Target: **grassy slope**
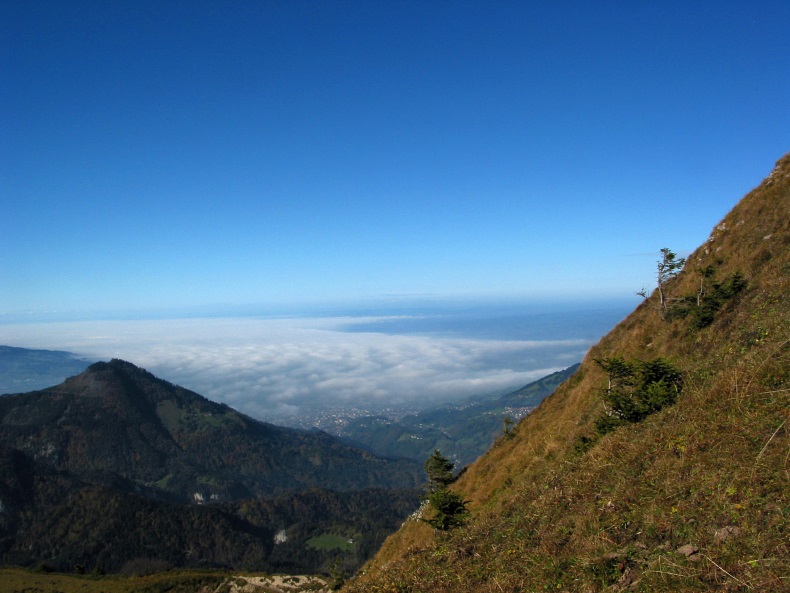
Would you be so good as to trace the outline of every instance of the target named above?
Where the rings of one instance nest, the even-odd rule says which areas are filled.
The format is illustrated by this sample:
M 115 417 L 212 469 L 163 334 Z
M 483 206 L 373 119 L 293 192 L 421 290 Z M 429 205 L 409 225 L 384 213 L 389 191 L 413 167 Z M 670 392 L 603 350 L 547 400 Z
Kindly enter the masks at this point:
M 381 551 L 345 590 L 373 592 L 516 591 L 790 591 L 790 338 L 788 302 L 790 269 L 790 154 L 761 185 L 742 200 L 714 230 L 709 240 L 689 257 L 685 271 L 669 286 L 672 296 L 694 294 L 699 283 L 698 268 L 716 263 L 719 279 L 740 271 L 750 281 L 746 290 L 722 307 L 711 326 L 695 330 L 689 318 L 662 321 L 655 309 L 656 295 L 641 305 L 590 352 L 580 370 L 517 427 L 515 438 L 499 442 L 464 474 L 454 487 L 471 501 L 472 517 L 468 525 L 449 533 L 435 533 L 423 523 L 410 521 L 387 541 Z M 677 404 L 637 424 L 619 428 L 582 454 L 573 451 L 579 435 L 593 435 L 592 423 L 604 410 L 598 394 L 607 381 L 592 359 L 615 355 L 634 358 L 668 357 L 685 372 L 685 388 Z M 688 557 L 676 550 L 687 544 L 699 550 Z

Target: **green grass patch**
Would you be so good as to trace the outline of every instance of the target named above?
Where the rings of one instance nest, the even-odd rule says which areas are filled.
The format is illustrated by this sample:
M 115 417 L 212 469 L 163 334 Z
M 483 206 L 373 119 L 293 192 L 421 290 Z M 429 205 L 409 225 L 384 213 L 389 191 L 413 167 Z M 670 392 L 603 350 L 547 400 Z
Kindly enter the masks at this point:
M 307 541 L 307 545 L 313 548 L 321 550 L 330 550 L 353 551 L 355 547 L 355 544 L 352 539 L 334 534 L 322 534 Z
M 165 491 L 169 486 L 170 481 L 172 480 L 174 476 L 172 473 L 169 473 L 159 480 L 153 483 L 153 487 L 154 486 Z
M 173 400 L 164 400 L 157 405 L 156 412 L 158 416 L 162 421 L 170 432 L 176 432 L 182 423 L 182 413 Z

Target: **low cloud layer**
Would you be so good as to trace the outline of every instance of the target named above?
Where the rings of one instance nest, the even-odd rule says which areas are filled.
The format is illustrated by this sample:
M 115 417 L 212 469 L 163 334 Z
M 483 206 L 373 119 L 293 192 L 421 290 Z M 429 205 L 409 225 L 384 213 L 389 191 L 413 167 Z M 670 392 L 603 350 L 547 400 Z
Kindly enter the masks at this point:
M 145 368 L 160 377 L 193 390 L 213 400 L 223 402 L 254 417 L 271 420 L 304 413 L 317 408 L 358 407 L 372 410 L 403 405 L 420 406 L 494 392 L 522 385 L 581 360 L 591 341 L 580 339 L 545 341 L 489 340 L 417 335 L 396 335 L 353 331 L 354 324 L 370 322 L 363 318 L 332 318 L 266 319 L 232 318 L 149 321 L 113 321 L 7 325 L 2 328 L 5 343 L 32 348 L 62 349 L 98 359 L 122 358 Z

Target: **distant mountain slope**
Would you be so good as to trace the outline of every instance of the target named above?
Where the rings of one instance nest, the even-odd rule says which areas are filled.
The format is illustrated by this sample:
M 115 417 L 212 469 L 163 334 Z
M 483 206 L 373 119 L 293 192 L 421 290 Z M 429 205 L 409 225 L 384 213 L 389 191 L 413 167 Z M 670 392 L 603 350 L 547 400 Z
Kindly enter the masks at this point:
M 17 449 L 54 468 L 88 476 L 94 481 L 115 476 L 184 500 L 195 498 L 224 500 L 275 495 L 290 490 L 319 487 L 345 491 L 374 487 L 415 487 L 423 479 L 419 465 L 408 461 L 384 459 L 348 445 L 325 433 L 299 431 L 256 421 L 234 410 L 162 380 L 127 362 L 116 360 L 98 363 L 58 386 L 36 392 L 0 398 L 0 445 Z
M 656 291 L 590 351 L 578 371 L 517 426 L 511 439 L 502 440 L 467 470 L 451 488 L 469 502 L 470 516 L 463 527 L 437 533 L 424 522 L 408 520 L 346 589 L 349 593 L 553 591 L 580 592 L 619 591 L 669 592 L 734 591 L 785 592 L 790 585 L 790 233 L 790 156 L 786 155 L 760 186 L 747 195 L 714 229 L 709 239 L 689 257 L 681 274 L 663 279 L 662 296 Z M 624 406 L 660 401 L 664 407 L 637 422 L 617 421 Z M 666 381 L 618 373 L 632 369 L 656 368 L 679 369 L 681 382 Z M 603 396 L 630 393 L 614 404 Z M 683 212 L 668 213 L 667 224 Z
M 581 365 L 577 363 L 563 370 L 552 373 L 536 381 L 530 383 L 521 388 L 503 396 L 497 399 L 498 403 L 503 406 L 517 408 L 532 408 L 537 406 L 561 384 L 569 378 L 578 370 Z
M 65 378 L 81 373 L 94 361 L 87 360 L 69 352 L 22 348 L 0 345 L 0 394 L 19 393 L 41 389 L 61 383 Z
M 341 432 L 347 441 L 367 448 L 378 455 L 408 458 L 422 463 L 437 449 L 455 462 L 458 468 L 464 467 L 476 459 L 488 449 L 497 437 L 503 434 L 505 417 L 511 417 L 514 421 L 521 418 L 534 408 L 559 385 L 576 371 L 578 364 L 564 370 L 553 373 L 506 395 L 491 399 L 476 399 L 456 404 L 447 404 L 405 417 L 396 422 L 380 416 L 361 417 L 353 420 Z

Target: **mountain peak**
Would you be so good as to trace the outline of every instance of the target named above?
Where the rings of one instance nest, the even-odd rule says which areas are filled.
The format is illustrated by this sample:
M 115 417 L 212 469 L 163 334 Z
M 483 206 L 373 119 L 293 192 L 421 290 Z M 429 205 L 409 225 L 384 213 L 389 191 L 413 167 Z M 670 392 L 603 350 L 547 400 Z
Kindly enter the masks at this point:
M 132 378 L 142 381 L 175 387 L 175 386 L 164 380 L 158 378 L 147 370 L 132 363 L 118 358 L 114 358 L 107 362 L 101 361 L 90 365 L 83 373 L 88 376 L 109 378 L 110 377 L 131 379 Z
M 89 366 L 85 371 L 98 372 L 109 369 L 115 369 L 130 372 L 148 372 L 144 369 L 130 362 L 117 358 L 113 358 L 108 362 L 100 361 Z
M 87 370 L 57 386 L 41 391 L 0 398 L 0 424 L 4 425 L 0 444 L 18 449 L 61 470 L 76 472 L 102 472 L 162 489 L 164 493 L 189 501 L 197 491 L 207 499 L 213 495 L 222 499 L 271 495 L 307 487 L 323 487 L 346 491 L 372 487 L 416 487 L 422 478 L 419 464 L 402 460 L 387 460 L 341 442 L 325 433 L 305 432 L 259 422 L 226 406 L 159 378 L 130 362 L 115 359 L 91 365 Z

